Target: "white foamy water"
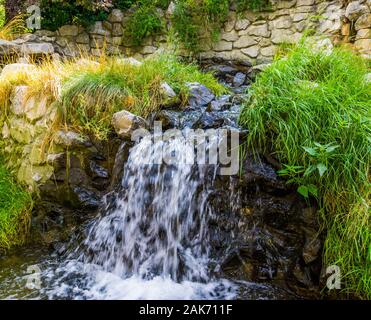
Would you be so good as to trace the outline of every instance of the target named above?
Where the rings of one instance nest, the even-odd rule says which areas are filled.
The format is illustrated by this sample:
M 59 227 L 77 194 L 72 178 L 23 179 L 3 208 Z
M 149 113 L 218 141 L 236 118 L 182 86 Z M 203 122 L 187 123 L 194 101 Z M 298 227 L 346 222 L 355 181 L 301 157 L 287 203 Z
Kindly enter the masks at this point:
M 42 292 L 50 298 L 89 299 L 233 299 L 236 295 L 236 288 L 229 281 L 212 277 L 209 270 L 210 252 L 208 233 L 208 219 L 212 213 L 208 204 L 208 189 L 205 179 L 207 166 L 195 166 L 187 164 L 195 149 L 183 139 L 171 139 L 165 142 L 161 141 L 152 144 L 151 137 L 146 137 L 131 149 L 129 158 L 125 166 L 121 189 L 116 194 L 113 201 L 108 199 L 106 208 L 91 226 L 88 235 L 80 247 L 56 268 L 50 268 L 44 275 L 44 281 L 48 287 Z M 174 161 L 170 164 L 156 164 L 160 155 L 165 151 Z

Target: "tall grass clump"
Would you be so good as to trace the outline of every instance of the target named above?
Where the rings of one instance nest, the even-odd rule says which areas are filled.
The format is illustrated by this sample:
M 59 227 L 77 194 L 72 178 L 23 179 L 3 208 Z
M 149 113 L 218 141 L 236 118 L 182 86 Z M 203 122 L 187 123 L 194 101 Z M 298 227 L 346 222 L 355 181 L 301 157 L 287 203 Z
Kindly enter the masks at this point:
M 246 145 L 255 152 L 272 153 L 284 166 L 280 173 L 289 177 L 288 182 L 298 185 L 298 192 L 307 198 L 317 197 L 320 207 L 320 216 L 326 235 L 324 250 L 324 267 L 335 265 L 340 266 L 343 292 L 355 294 L 364 298 L 371 298 L 371 239 L 369 203 L 370 199 L 370 176 L 371 144 L 370 106 L 371 96 L 370 83 L 365 81 L 365 76 L 370 70 L 369 63 L 351 53 L 339 48 L 329 53 L 314 51 L 302 43 L 289 52 L 285 58 L 275 62 L 260 74 L 250 90 L 250 98 L 244 106 L 239 122 L 250 131 Z
M 0 249 L 7 249 L 15 245 L 20 245 L 24 243 L 30 226 L 30 221 L 32 201 L 30 194 L 17 184 L 3 163 L 4 163 L 0 157 Z
M 5 11 L 4 0 L 0 0 L 0 29 L 5 23 Z
M 1 15 L 1 8 L 0 11 L 0 39 L 5 40 L 12 40 L 16 38 L 17 36 L 25 33 L 29 31 L 28 30 L 25 24 L 24 17 L 25 16 L 21 15 L 16 16 L 6 23 L 4 23 L 5 19 L 5 16 L 3 21 Z

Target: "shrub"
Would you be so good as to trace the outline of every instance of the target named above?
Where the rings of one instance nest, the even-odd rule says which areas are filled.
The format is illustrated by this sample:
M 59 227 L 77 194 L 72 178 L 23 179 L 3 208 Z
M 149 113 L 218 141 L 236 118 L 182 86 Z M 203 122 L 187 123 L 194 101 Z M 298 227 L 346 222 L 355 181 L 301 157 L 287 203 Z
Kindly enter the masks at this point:
M 0 159 L 0 249 L 7 249 L 15 245 L 20 245 L 24 243 L 30 226 L 30 217 L 32 202 L 31 195 L 17 184 L 16 183 L 4 165 L 2 159 Z
M 145 1 L 141 1 L 138 7 L 130 17 L 125 30 L 125 34 L 130 40 L 131 44 L 136 45 L 140 45 L 143 39 L 151 35 L 153 35 L 161 31 L 163 27 L 163 22 L 156 9 L 155 2 L 151 3 L 146 0 Z
M 41 0 L 41 4 L 42 18 L 41 17 L 42 28 L 54 31 L 63 25 L 72 24 L 82 25 L 82 26 L 86 27 L 97 21 L 106 19 L 108 15 L 108 8 L 102 5 L 97 4 L 94 6 L 91 1 L 85 1 L 81 2 L 77 1 L 74 2 L 61 0 L 54 1 L 52 0 Z
M 270 2 L 269 0 L 248 0 L 250 1 L 242 0 L 235 0 L 236 2 L 237 7 L 237 11 L 241 12 L 246 10 L 259 11 L 269 8 Z
M 239 122 L 250 131 L 246 145 L 255 152 L 273 153 L 285 167 L 280 173 L 289 177 L 289 183 L 294 183 L 299 186 L 298 191 L 307 198 L 313 196 L 318 198 L 322 222 L 327 234 L 324 251 L 324 266 L 337 265 L 341 268 L 344 291 L 356 293 L 367 298 L 371 297 L 370 251 L 371 239 L 369 219 L 371 140 L 370 113 L 370 83 L 366 83 L 365 74 L 370 71 L 365 61 L 351 53 L 337 48 L 330 55 L 323 52 L 315 53 L 305 45 L 301 44 L 290 52 L 286 58 L 275 62 L 260 75 L 250 89 L 250 98 L 244 107 Z
M 124 10 L 128 9 L 139 0 L 114 0 L 113 3 L 114 7 L 118 8 L 119 9 Z
M 9 40 L 13 40 L 16 36 L 27 32 L 28 30 L 26 27 L 25 23 L 24 18 L 22 15 L 18 15 L 13 18 L 2 26 L 0 26 L 0 39 Z
M 229 9 L 229 0 L 178 0 L 175 9 L 172 21 L 175 30 L 181 42 L 185 48 L 196 53 L 199 49 L 199 44 L 202 38 L 206 38 L 210 37 L 215 40 L 222 23 L 226 19 Z

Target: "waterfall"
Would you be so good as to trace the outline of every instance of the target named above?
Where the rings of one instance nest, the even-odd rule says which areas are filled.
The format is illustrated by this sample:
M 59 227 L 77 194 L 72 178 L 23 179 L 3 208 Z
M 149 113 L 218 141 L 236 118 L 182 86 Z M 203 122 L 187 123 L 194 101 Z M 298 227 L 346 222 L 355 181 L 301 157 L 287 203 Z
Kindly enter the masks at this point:
M 146 136 L 132 148 L 128 160 L 125 164 L 120 188 L 106 197 L 104 210 L 90 226 L 86 238 L 81 245 L 57 270 L 50 271 L 47 279 L 53 284 L 46 294 L 50 297 L 60 297 L 111 299 L 224 299 L 234 297 L 234 287 L 229 281 L 214 278 L 209 267 L 210 259 L 208 221 L 213 213 L 208 203 L 208 196 L 212 187 L 212 178 L 216 171 L 216 166 L 206 165 L 196 165 L 189 162 L 195 151 L 193 146 L 185 139 L 175 138 L 153 142 L 152 136 Z M 164 154 L 173 160 L 166 163 L 160 161 Z

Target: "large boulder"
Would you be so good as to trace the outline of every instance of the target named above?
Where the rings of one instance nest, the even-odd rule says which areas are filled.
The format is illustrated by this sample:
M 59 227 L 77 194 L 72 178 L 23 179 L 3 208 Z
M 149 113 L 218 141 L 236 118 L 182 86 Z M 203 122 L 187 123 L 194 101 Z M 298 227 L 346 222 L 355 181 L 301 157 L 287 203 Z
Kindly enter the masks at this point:
M 20 49 L 20 46 L 17 44 L 13 42 L 5 40 L 0 39 L 0 55 L 7 56 L 5 55 L 10 55 L 19 53 Z
M 189 97 L 188 102 L 191 109 L 196 109 L 200 108 L 205 107 L 213 100 L 214 100 L 215 96 L 207 87 L 197 82 L 192 82 L 194 83 L 187 83 L 186 85 L 189 89 Z
M 1 73 L 0 78 L 9 78 L 7 79 L 21 75 L 27 77 L 32 77 L 32 76 L 36 70 L 36 66 L 32 65 L 33 64 L 21 63 L 17 63 L 13 64 L 9 64 L 4 67 Z
M 126 139 L 130 139 L 133 132 L 138 129 L 142 128 L 146 128 L 148 126 L 146 120 L 129 112 L 125 110 L 124 110 L 114 114 L 112 118 L 112 124 L 117 134 L 120 138 Z
M 50 43 L 24 43 L 21 47 L 21 53 L 25 55 L 49 55 L 54 53 L 54 48 L 52 44 Z

